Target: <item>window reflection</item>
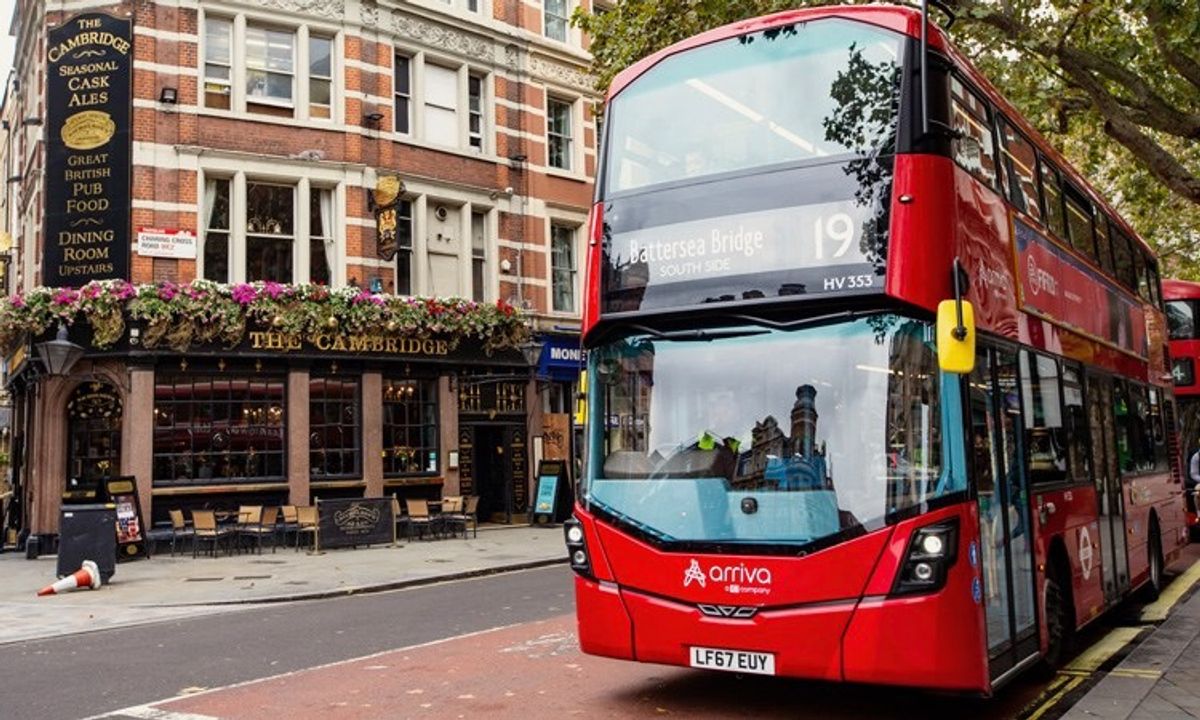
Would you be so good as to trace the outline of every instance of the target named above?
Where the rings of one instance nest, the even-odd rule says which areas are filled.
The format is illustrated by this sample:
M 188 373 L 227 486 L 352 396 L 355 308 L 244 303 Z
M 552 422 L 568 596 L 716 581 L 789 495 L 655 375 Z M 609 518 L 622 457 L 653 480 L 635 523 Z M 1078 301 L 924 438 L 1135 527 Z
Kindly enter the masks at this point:
M 211 376 L 190 374 L 185 376 L 162 375 L 156 379 L 154 418 L 154 461 L 153 476 L 155 485 L 202 484 L 216 481 L 231 482 L 284 478 L 285 381 L 282 377 L 223 375 Z
M 788 333 L 749 328 L 733 337 L 701 344 L 634 337 L 592 352 L 599 401 L 593 405 L 590 499 L 656 533 L 674 539 L 792 541 L 803 542 L 882 523 L 885 518 L 960 487 L 941 473 L 940 383 L 928 324 L 892 316 L 878 316 L 858 322 Z M 738 503 L 752 496 L 758 509 L 748 515 Z

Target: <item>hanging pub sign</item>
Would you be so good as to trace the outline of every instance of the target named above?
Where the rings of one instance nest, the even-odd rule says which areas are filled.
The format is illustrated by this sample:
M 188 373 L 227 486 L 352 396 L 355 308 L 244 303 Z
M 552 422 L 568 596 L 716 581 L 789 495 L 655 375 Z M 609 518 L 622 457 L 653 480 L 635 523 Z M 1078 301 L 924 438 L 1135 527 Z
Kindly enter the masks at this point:
M 369 196 L 371 208 L 375 215 L 377 235 L 377 253 L 380 258 L 389 261 L 395 257 L 399 241 L 398 234 L 401 230 L 398 219 L 398 208 L 401 196 L 405 188 L 403 183 L 397 175 L 381 175 L 377 181 L 376 186 Z
M 79 286 L 96 279 L 129 278 L 130 233 L 131 91 L 132 46 L 130 21 L 99 13 L 84 13 L 49 31 L 47 81 L 45 234 L 42 283 L 48 286 Z

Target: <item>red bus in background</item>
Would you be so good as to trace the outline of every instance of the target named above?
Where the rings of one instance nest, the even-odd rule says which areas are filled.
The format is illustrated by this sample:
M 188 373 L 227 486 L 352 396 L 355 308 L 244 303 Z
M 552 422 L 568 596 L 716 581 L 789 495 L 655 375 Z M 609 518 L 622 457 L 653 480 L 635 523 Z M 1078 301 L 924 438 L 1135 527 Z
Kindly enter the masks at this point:
M 565 528 L 575 582 L 580 645 L 588 654 L 709 669 L 989 693 L 1029 664 L 1057 662 L 1074 631 L 1139 587 L 1156 594 L 1164 566 L 1186 541 L 1157 263 L 1151 251 L 916 9 L 858 5 L 789 11 L 712 30 L 645 58 L 619 75 L 610 87 L 590 236 L 583 331 L 588 357 L 586 460 L 574 518 Z
M 1200 538 L 1200 514 L 1197 507 L 1197 486 L 1190 474 L 1190 462 L 1193 455 L 1200 450 L 1200 386 L 1197 382 L 1197 359 L 1200 355 L 1200 283 L 1169 279 L 1163 281 L 1163 294 L 1167 319 L 1172 370 L 1179 417 L 1180 439 L 1187 492 L 1185 498 L 1188 525 L 1194 539 Z

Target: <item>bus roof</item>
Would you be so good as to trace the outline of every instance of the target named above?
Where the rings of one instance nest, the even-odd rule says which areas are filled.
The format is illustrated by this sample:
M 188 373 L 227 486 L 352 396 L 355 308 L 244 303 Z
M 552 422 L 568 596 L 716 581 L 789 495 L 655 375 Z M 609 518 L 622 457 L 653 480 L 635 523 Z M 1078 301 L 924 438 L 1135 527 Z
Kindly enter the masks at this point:
M 916 37 L 920 32 L 920 11 L 915 8 L 889 5 L 871 6 L 827 6 L 790 10 L 735 22 L 704 32 L 678 42 L 649 55 L 618 73 L 610 84 L 606 101 L 610 101 L 633 80 L 667 57 L 696 47 L 745 34 L 800 22 L 805 22 L 830 17 L 838 17 L 856 20 Z M 931 24 L 929 38 L 930 46 L 945 51 L 946 41 L 940 28 Z
M 704 32 L 678 42 L 649 55 L 623 70 L 615 76 L 608 89 L 606 104 L 638 77 L 666 58 L 693 48 L 745 34 L 790 24 L 834 17 L 852 19 L 915 37 L 920 36 L 921 14 L 918 8 L 893 5 L 871 5 L 867 6 L 827 6 L 790 10 L 735 22 Z M 995 106 L 1004 111 L 1006 118 L 1035 143 L 1041 151 L 1050 157 L 1075 185 L 1087 193 L 1090 199 L 1112 219 L 1119 223 L 1122 230 L 1152 256 L 1158 255 L 1091 186 L 1053 145 L 1047 141 L 977 68 L 949 41 L 941 28 L 931 23 L 928 36 L 930 47 L 948 54 Z
M 1200 299 L 1200 283 L 1190 281 L 1175 279 L 1162 279 L 1163 299 L 1167 301 L 1171 300 Z

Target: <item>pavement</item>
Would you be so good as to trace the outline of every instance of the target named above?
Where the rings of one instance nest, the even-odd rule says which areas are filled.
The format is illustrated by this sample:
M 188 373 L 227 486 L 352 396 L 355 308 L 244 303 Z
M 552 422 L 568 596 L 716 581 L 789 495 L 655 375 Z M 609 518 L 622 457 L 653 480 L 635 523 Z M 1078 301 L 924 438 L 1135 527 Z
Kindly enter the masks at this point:
M 1063 720 L 1176 720 L 1200 718 L 1200 592 L 1192 592 L 1191 597 L 1170 610 L 1169 615 L 1094 686 L 1062 716 Z
M 110 583 L 97 590 L 83 590 L 37 598 L 36 592 L 56 579 L 56 556 L 44 556 L 32 561 L 17 553 L 0 553 L 0 614 L 6 621 L 0 624 L 0 644 L 260 607 L 265 604 L 386 590 L 566 562 L 566 555 L 561 526 L 481 526 L 477 537 L 411 541 L 392 546 L 330 550 L 315 554 L 286 548 L 255 554 L 193 558 L 190 553 L 171 556 L 164 546 L 150 559 L 119 563 Z

